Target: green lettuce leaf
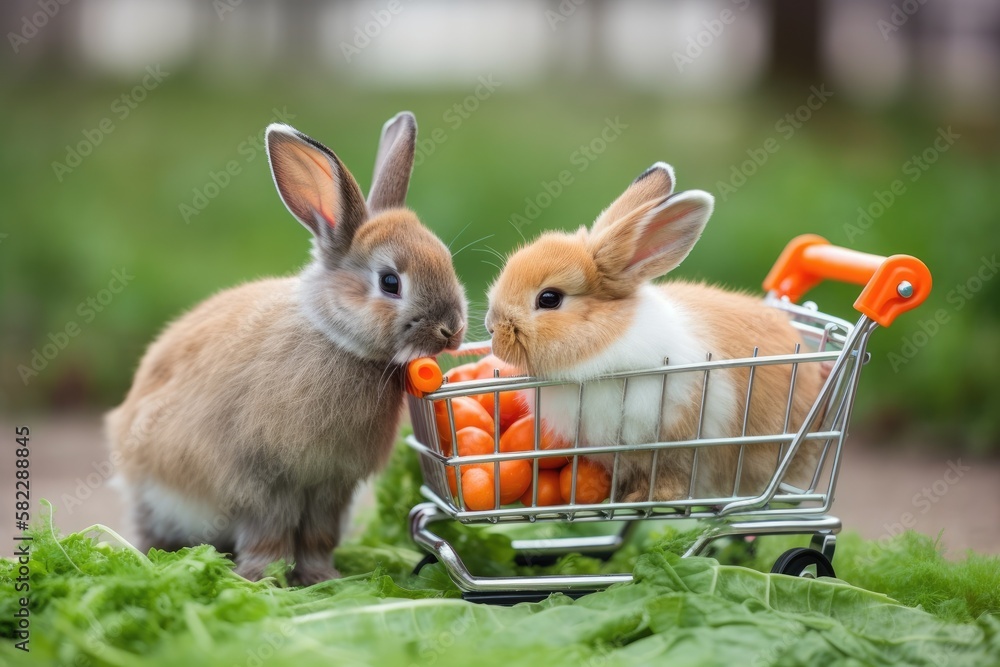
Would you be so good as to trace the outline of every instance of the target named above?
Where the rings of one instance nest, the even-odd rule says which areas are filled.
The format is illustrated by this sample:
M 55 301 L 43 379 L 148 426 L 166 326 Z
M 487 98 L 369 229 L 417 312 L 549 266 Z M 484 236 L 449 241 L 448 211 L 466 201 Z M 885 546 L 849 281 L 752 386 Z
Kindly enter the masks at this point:
M 16 562 L 0 560 L 0 663 L 92 665 L 253 665 L 368 664 L 448 666 L 575 665 L 950 665 L 1000 665 L 1000 568 L 996 557 L 976 556 L 956 563 L 944 561 L 928 539 L 904 535 L 873 549 L 856 537 L 842 538 L 836 563 L 844 580 L 792 578 L 702 558 L 678 557 L 695 534 L 652 521 L 609 562 L 572 554 L 543 569 L 517 565 L 509 540 L 531 535 L 529 526 L 474 528 L 443 522 L 439 526 L 478 574 L 578 573 L 632 570 L 634 581 L 574 600 L 558 593 L 541 602 L 498 607 L 465 603 L 440 564 L 428 564 L 415 576 L 411 570 L 424 556 L 410 541 L 405 515 L 419 499 L 419 473 L 412 453 L 400 449 L 378 487 L 375 513 L 363 533 L 337 550 L 338 565 L 347 577 L 306 588 L 280 588 L 273 579 L 251 583 L 233 574 L 230 560 L 207 546 L 143 555 L 102 527 L 60 538 L 52 522 L 32 528 L 31 654 L 13 648 Z M 780 539 L 743 552 L 758 569 L 766 569 L 787 543 Z M 545 536 L 576 535 L 614 528 L 551 524 Z M 877 584 L 872 591 L 852 584 L 854 575 Z M 887 568 L 879 573 L 866 572 L 873 563 Z

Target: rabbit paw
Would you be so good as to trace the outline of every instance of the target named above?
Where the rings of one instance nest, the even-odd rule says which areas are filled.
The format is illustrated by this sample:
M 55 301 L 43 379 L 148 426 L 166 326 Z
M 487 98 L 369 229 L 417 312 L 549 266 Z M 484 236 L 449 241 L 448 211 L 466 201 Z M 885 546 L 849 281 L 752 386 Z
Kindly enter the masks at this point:
M 648 500 L 648 489 L 643 491 L 635 491 L 626 495 L 621 502 L 628 503 L 633 503 L 644 502 Z
M 258 581 L 264 577 L 266 568 L 268 563 L 259 559 L 248 559 L 242 560 L 237 557 L 237 565 L 235 569 L 235 573 L 250 581 Z

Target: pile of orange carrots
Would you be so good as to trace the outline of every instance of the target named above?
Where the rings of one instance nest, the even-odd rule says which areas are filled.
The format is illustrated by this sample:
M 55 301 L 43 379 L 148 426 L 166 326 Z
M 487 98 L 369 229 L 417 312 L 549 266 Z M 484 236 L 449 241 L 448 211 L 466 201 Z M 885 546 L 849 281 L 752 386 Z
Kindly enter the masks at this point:
M 571 498 L 573 467 L 568 457 L 538 457 L 538 481 L 537 496 L 532 484 L 533 458 L 500 461 L 498 468 L 495 462 L 450 466 L 446 469 L 452 494 L 459 493 L 456 473 L 461 476 L 462 498 L 467 509 L 476 511 L 493 509 L 497 506 L 496 476 L 499 471 L 499 505 L 519 502 L 528 507 L 551 506 L 565 503 L 594 504 L 603 502 L 610 495 L 610 478 L 603 466 L 579 457 L 576 468 L 576 496 Z M 499 422 L 495 423 L 497 393 L 493 392 L 450 399 L 455 429 L 454 443 L 446 400 L 435 402 L 435 415 L 444 455 L 463 456 L 495 454 L 495 433 L 499 427 L 499 452 L 535 451 L 535 417 L 531 414 L 529 401 L 534 390 L 499 392 Z M 479 361 L 454 368 L 445 375 L 450 383 L 494 377 L 494 370 L 498 370 L 500 377 L 513 377 L 522 374 L 492 354 Z M 571 443 L 551 432 L 542 422 L 540 430 L 539 450 L 572 448 Z

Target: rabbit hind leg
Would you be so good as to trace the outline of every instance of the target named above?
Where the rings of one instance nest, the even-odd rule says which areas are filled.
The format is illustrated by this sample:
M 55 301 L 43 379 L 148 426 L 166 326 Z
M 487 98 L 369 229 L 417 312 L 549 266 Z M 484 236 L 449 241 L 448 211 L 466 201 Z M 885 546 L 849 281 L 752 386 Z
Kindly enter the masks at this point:
M 333 563 L 333 551 L 339 544 L 344 522 L 352 499 L 355 485 L 337 480 L 316 486 L 307 492 L 301 520 L 298 527 L 295 547 L 296 563 L 291 579 L 300 585 L 308 585 L 340 577 Z

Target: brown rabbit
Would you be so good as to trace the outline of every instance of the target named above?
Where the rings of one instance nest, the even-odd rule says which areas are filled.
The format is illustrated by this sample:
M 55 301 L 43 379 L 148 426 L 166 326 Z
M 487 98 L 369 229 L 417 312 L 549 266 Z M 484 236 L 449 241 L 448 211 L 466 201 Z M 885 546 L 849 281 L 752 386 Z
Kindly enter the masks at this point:
M 579 382 L 613 372 L 659 367 L 668 359 L 671 366 L 704 362 L 709 352 L 715 360 L 749 357 L 757 345 L 761 355 L 792 354 L 802 339 L 785 316 L 753 297 L 705 285 L 677 281 L 654 286 L 650 281 L 680 265 L 698 239 L 712 211 L 714 199 L 702 190 L 673 194 L 674 175 L 670 166 L 659 162 L 641 175 L 597 220 L 590 230 L 582 228 L 574 234 L 550 232 L 513 254 L 492 287 L 486 324 L 495 355 L 539 378 Z M 573 442 L 580 413 L 582 446 L 613 445 L 620 439 L 625 445 L 696 438 L 704 372 L 673 373 L 667 381 L 662 423 L 658 423 L 662 378 L 651 376 L 631 379 L 622 418 L 622 381 L 589 383 L 581 405 L 576 385 L 542 388 L 541 416 L 554 431 Z M 693 484 L 695 498 L 727 497 L 733 494 L 739 446 L 701 447 L 696 475 L 690 447 L 659 451 L 653 500 L 686 499 Z M 749 370 L 713 371 L 707 389 L 701 438 L 741 436 Z M 759 367 L 756 372 L 746 435 L 782 434 L 791 375 L 789 365 Z M 639 452 L 620 456 L 618 499 L 633 503 L 648 500 L 651 454 Z M 739 494 L 759 493 L 774 473 L 779 446 L 767 443 L 746 447 Z M 825 374 L 818 363 L 799 365 L 789 428 L 798 429 L 820 389 Z M 790 479 L 799 480 L 816 465 L 816 451 L 801 449 L 792 464 Z M 613 454 L 591 456 L 611 469 Z
M 336 577 L 331 555 L 341 535 L 343 517 L 358 483 L 385 465 L 394 443 L 401 414 L 404 364 L 413 358 L 459 347 L 465 330 L 466 302 L 447 247 L 403 207 L 413 162 L 416 130 L 414 116 L 404 111 L 384 125 L 368 204 L 354 179 L 333 151 L 286 125 L 269 125 L 266 140 L 272 175 L 288 211 L 313 234 L 313 259 L 298 276 L 256 281 L 216 294 L 170 325 L 145 353 L 125 402 L 106 416 L 106 430 L 142 536 L 142 547 L 174 548 L 208 542 L 235 553 L 238 574 L 259 580 L 268 564 L 281 559 L 295 564 L 290 579 L 303 585 Z

